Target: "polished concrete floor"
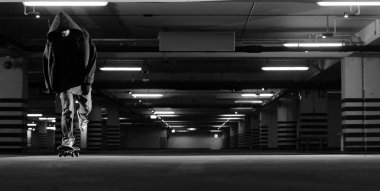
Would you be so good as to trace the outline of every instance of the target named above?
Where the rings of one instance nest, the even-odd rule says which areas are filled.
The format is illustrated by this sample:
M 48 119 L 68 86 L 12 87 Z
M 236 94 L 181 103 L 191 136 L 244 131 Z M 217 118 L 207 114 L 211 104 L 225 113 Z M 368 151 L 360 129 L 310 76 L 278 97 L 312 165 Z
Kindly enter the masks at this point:
M 291 191 L 298 190 L 302 191 L 313 190 L 320 191 L 331 190 L 358 191 L 369 190 L 380 191 L 380 155 L 284 155 L 160 155 L 109 155 L 82 155 L 78 158 L 60 158 L 51 155 L 45 156 L 0 156 L 0 191 L 17 190 L 39 191 L 48 190 L 87 190 L 91 191 L 100 190 L 123 190 L 136 191 L 140 190 L 161 191 L 179 191 L 220 190 L 232 191 L 249 190 L 268 191 L 272 190 Z

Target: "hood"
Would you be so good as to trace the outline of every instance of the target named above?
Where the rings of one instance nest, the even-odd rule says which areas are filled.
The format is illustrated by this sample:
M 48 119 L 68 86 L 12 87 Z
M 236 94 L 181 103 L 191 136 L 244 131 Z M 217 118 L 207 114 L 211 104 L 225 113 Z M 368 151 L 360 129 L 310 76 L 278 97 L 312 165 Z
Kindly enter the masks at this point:
M 47 34 L 47 36 L 49 39 L 54 38 L 54 34 L 57 33 L 60 35 L 61 32 L 65 30 L 69 29 L 71 33 L 77 34 L 79 33 L 83 33 L 82 29 L 75 21 L 74 22 L 70 16 L 63 12 L 59 12 L 55 17 L 54 21 L 53 21 L 49 30 Z

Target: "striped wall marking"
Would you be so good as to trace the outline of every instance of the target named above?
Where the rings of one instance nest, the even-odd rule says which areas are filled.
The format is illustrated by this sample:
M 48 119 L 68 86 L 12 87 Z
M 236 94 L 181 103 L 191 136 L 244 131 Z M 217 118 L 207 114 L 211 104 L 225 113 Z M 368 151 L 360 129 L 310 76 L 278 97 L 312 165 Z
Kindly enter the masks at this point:
M 24 105 L 25 101 L 24 99 L 12 98 L 0 98 L 0 149 L 21 149 L 26 147 L 26 139 L 27 141 L 26 132 L 26 121 L 27 119 Z
M 342 101 L 342 131 L 345 137 L 345 147 L 351 149 L 355 148 L 360 150 L 364 150 L 370 146 L 374 148 L 380 148 L 380 99 L 358 99 L 346 99 Z
M 92 120 L 90 120 L 87 133 L 87 148 L 91 150 L 98 150 L 103 148 L 103 136 L 104 138 L 103 129 L 103 120 L 98 121 Z
M 371 125 L 380 124 L 380 120 L 342 120 L 342 125 L 361 124 L 366 124 Z
M 380 102 L 355 102 L 357 103 L 353 102 L 345 102 L 347 103 L 342 103 L 341 107 L 344 108 L 356 108 L 354 107 L 361 108 L 369 108 L 373 107 L 371 108 L 376 108 L 380 107 Z
M 380 133 L 380 128 L 376 129 L 367 129 L 363 128 L 365 129 L 361 128 L 363 129 L 343 129 L 342 132 L 345 133 L 360 133 L 364 132 L 369 133 Z
M 22 142 L 24 138 L 20 137 L 0 137 L 0 142 Z
M 368 106 L 363 106 L 351 107 L 347 106 L 349 107 L 343 107 L 340 109 L 344 112 L 345 111 L 380 111 L 380 107 Z
M 24 115 L 25 112 L 19 111 L 0 111 L 0 116 L 8 116 L 6 115 L 15 116 L 20 116 Z
M 379 116 L 380 115 L 380 111 L 370 111 L 359 110 L 355 111 L 346 111 L 342 112 L 342 116 L 359 116 L 364 114 L 365 115 L 372 115 L 377 116 L 375 115 Z
M 353 142 L 378 142 L 380 141 L 380 137 L 346 137 L 346 141 Z M 380 145 L 379 143 L 376 144 L 379 144 Z
M 0 128 L 0 134 L 5 133 L 23 133 L 23 130 L 21 129 L 14 129 Z

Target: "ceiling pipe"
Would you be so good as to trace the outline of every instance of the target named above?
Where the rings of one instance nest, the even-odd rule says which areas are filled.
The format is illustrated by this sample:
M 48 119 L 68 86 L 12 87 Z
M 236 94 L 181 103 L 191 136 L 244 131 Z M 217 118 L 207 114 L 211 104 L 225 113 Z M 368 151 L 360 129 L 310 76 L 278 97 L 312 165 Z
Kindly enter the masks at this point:
M 247 46 L 240 46 L 236 47 L 235 52 L 257 53 L 268 52 L 303 52 L 307 51 L 312 52 L 310 51 L 327 52 L 380 52 L 380 46 L 366 45 L 367 46 L 355 45 L 351 45 L 339 47 L 325 47 L 321 48 L 313 47 L 284 47 L 283 45 L 279 46 L 273 46 L 269 47 L 253 45 L 249 45 Z M 96 45 L 98 52 L 159 52 L 159 46 L 124 46 L 126 45 L 120 46 L 121 45 L 115 46 L 108 46 L 100 44 Z M 44 45 L 36 45 L 28 46 L 18 42 L 12 39 L 1 33 L 0 34 L 0 40 L 3 44 L 7 43 L 12 45 L 24 51 L 29 52 L 42 52 L 44 49 Z M 213 50 L 208 52 L 214 52 Z

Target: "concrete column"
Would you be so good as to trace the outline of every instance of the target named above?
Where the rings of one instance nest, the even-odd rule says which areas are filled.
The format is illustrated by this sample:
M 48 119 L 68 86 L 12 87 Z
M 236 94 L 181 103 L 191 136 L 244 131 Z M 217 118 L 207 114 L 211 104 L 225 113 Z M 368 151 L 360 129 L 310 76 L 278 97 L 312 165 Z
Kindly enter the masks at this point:
M 41 124 L 40 122 L 38 128 L 36 128 L 38 132 L 39 147 L 37 148 L 42 149 L 47 149 L 48 147 L 47 128 L 46 130 L 47 123 L 46 121 L 42 121 Z
M 327 90 L 307 90 L 301 92 L 299 107 L 300 115 L 299 138 L 299 149 L 303 150 L 318 149 L 325 149 L 327 146 L 327 138 L 328 132 L 327 125 L 328 127 L 327 116 Z
M 294 98 L 281 98 L 279 101 L 277 109 L 277 113 L 278 143 L 278 148 L 285 149 L 296 149 L 297 135 L 297 100 Z
M 346 150 L 380 150 L 380 137 L 378 132 L 380 132 L 380 90 L 379 86 L 380 78 L 380 57 L 373 57 L 359 56 L 357 57 L 347 57 L 342 60 L 342 132 L 345 138 L 344 143 Z
M 278 144 L 277 137 L 278 139 L 277 130 L 277 109 L 272 106 L 268 106 L 270 107 L 263 108 L 260 113 L 260 147 L 264 149 L 267 148 L 277 148 L 278 146 L 277 142 Z
M 249 126 L 251 139 L 251 149 L 259 149 L 260 147 L 260 128 L 259 115 L 250 115 L 248 116 L 250 120 Z
M 56 129 L 55 134 L 55 148 L 56 148 L 61 145 L 63 136 L 62 132 L 61 121 L 62 109 L 60 100 L 59 96 L 55 96 L 55 115 L 56 121 L 55 125 Z
M 107 106 L 106 107 L 107 118 L 106 137 L 106 149 L 120 149 L 120 131 L 119 108 L 115 105 L 109 105 Z
M 337 150 L 340 148 L 341 130 L 342 117 L 341 104 L 341 92 L 339 91 L 337 92 L 332 92 L 327 94 L 327 104 L 328 124 L 328 148 Z
M 238 134 L 244 134 L 245 132 L 245 121 L 243 120 L 239 120 L 238 123 L 238 127 L 237 131 L 238 129 Z
M 102 136 L 103 138 L 103 130 L 102 115 L 102 111 L 101 107 L 98 102 L 94 101 L 93 100 L 92 110 L 88 117 L 89 121 L 89 122 L 86 134 L 87 134 L 86 145 L 85 149 L 86 148 L 90 150 L 98 150 L 102 149 L 103 141 Z
M 27 132 L 26 106 L 25 104 L 27 100 L 27 77 L 26 68 L 27 64 L 25 60 L 21 58 L 0 57 L 0 135 L 1 133 L 0 142 L 0 152 L 13 150 L 20 151 L 27 148 Z

